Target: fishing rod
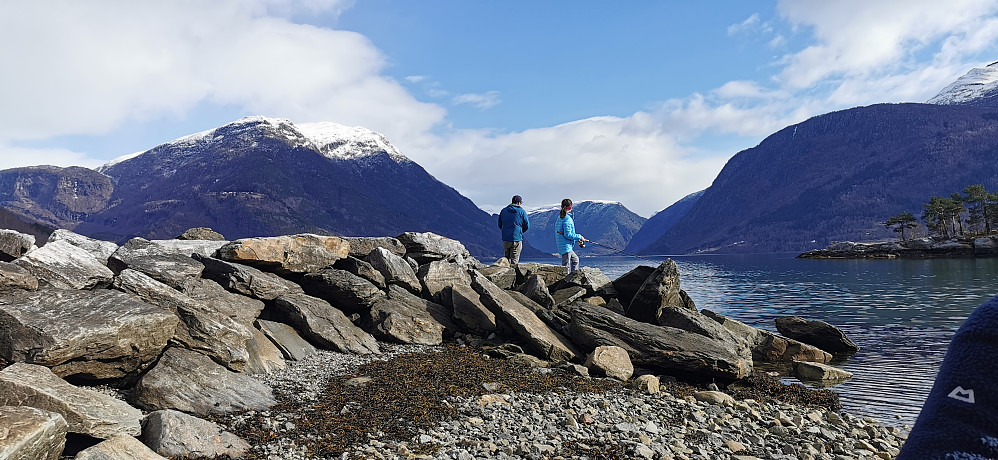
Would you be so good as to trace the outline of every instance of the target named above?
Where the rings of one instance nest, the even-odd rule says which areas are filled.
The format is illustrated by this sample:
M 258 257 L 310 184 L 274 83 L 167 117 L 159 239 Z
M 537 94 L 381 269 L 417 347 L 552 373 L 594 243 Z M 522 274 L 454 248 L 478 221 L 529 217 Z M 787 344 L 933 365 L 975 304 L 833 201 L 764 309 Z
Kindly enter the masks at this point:
M 609 246 L 591 240 L 587 240 L 584 242 L 594 244 L 614 251 L 618 253 L 624 254 L 629 256 L 659 264 L 660 262 L 640 256 L 626 252 L 622 250 Z M 585 247 L 584 244 L 580 243 L 580 247 Z

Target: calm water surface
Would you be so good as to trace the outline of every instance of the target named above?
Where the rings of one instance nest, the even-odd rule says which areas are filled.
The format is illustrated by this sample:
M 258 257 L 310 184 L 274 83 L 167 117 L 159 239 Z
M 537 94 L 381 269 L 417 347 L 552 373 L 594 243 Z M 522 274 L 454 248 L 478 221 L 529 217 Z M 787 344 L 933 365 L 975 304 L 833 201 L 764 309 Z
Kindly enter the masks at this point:
M 794 258 L 795 254 L 780 255 L 698 256 L 675 256 L 681 275 L 681 286 L 693 299 L 699 309 L 708 309 L 760 328 L 776 332 L 774 318 L 793 315 L 826 321 L 840 328 L 863 349 L 844 361 L 831 363 L 854 374 L 852 379 L 830 388 L 840 394 L 844 409 L 852 414 L 868 415 L 893 425 L 912 425 L 931 386 L 953 334 L 976 307 L 998 293 L 998 259 L 894 260 L 807 260 Z M 631 257 L 592 257 L 582 259 L 582 265 L 598 267 L 613 280 L 639 264 L 654 265 L 665 257 L 650 257 L 648 261 Z M 553 258 L 539 262 L 558 263 Z

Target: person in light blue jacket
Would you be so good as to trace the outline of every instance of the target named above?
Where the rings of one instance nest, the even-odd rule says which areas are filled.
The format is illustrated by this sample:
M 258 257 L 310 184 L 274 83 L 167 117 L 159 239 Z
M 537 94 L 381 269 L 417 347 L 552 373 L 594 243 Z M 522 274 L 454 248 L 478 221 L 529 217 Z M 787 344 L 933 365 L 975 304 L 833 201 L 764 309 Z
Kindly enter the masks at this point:
M 556 247 L 562 258 L 562 266 L 569 266 L 569 273 L 576 271 L 579 265 L 579 258 L 573 249 L 576 242 L 580 243 L 580 248 L 587 240 L 581 235 L 576 233 L 573 219 L 571 213 L 573 202 L 567 198 L 562 200 L 560 214 L 555 226 L 555 237 Z

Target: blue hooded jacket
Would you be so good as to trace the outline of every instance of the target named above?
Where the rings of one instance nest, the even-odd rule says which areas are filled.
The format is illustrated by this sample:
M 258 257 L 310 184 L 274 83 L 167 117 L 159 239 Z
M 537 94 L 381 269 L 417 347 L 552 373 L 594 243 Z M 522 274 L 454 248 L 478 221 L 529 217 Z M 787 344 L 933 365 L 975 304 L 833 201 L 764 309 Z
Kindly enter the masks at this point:
M 929 395 L 897 459 L 904 460 L 965 459 L 970 460 L 998 458 L 998 362 L 995 358 L 998 354 L 998 296 L 976 308 L 953 337 Z
M 520 206 L 510 204 L 499 213 L 498 225 L 502 232 L 503 241 L 522 241 L 522 233 L 528 230 L 529 222 L 526 211 Z
M 563 218 L 558 218 L 555 227 L 555 243 L 559 254 L 565 254 L 572 251 L 575 243 L 584 237 L 575 232 L 574 221 L 570 212 Z

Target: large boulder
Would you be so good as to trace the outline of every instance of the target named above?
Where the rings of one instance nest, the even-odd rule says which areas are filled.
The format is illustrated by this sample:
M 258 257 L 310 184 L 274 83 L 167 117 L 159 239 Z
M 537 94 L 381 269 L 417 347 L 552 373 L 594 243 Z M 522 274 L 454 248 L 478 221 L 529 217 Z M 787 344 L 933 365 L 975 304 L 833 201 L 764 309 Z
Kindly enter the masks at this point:
M 667 259 L 648 277 L 635 294 L 626 310 L 626 315 L 631 318 L 646 323 L 657 324 L 663 309 L 667 307 L 677 307 L 690 308 L 690 302 L 681 295 L 680 284 L 680 275 L 677 264 L 671 259 Z
M 204 304 L 208 310 L 230 317 L 242 324 L 248 326 L 252 324 L 255 319 L 259 317 L 265 307 L 264 303 L 260 300 L 230 292 L 214 281 L 198 278 L 187 278 L 178 286 L 179 290 L 191 298 Z
M 32 235 L 21 233 L 14 230 L 6 229 L 0 229 L 0 261 L 10 262 L 22 256 L 29 251 L 35 246 L 36 238 Z
M 422 233 L 414 232 L 407 232 L 395 237 L 406 247 L 406 254 L 414 258 L 420 265 L 436 260 L 456 260 L 470 257 L 470 253 L 460 241 L 448 238 L 429 232 Z
M 196 228 L 191 228 L 185 231 L 180 235 L 176 237 L 176 239 L 183 240 L 197 240 L 220 241 L 226 241 L 225 237 L 221 234 L 207 227 L 194 227 Z
M 439 303 L 444 303 L 443 297 L 447 289 L 456 285 L 462 285 L 466 286 L 470 284 L 470 277 L 467 270 L 458 264 L 445 261 L 433 261 L 418 268 L 417 275 L 426 293 L 430 298 Z
M 150 413 L 142 423 L 143 430 L 141 440 L 159 455 L 175 459 L 202 458 L 241 458 L 249 452 L 250 445 L 233 433 L 223 430 L 215 423 L 174 410 L 159 410 Z
M 58 413 L 25 406 L 1 406 L 0 411 L 0 458 L 11 460 L 58 460 L 65 447 L 68 426 L 64 418 Z
M 398 239 L 390 237 L 343 237 L 350 244 L 349 255 L 356 258 L 364 258 L 373 250 L 377 248 L 383 248 L 399 256 L 404 256 L 406 252 L 406 248 Z
M 655 272 L 656 268 L 645 265 L 639 265 L 613 281 L 612 283 L 617 293 L 617 298 L 622 305 L 629 305 L 635 295 L 646 280 Z
M 248 341 L 252 339 L 252 327 L 223 312 L 216 311 L 206 302 L 194 299 L 158 281 L 143 273 L 130 269 L 124 269 L 115 279 L 113 286 L 117 289 L 137 296 L 148 303 L 173 312 L 181 321 L 176 330 L 172 340 L 183 345 L 187 348 L 199 351 L 209 356 L 218 363 L 238 372 L 243 369 L 249 359 Z
M 283 294 L 303 293 L 301 287 L 294 283 L 274 274 L 262 271 L 253 267 L 195 254 L 194 259 L 202 263 L 204 267 L 202 278 L 209 279 L 216 282 L 227 290 L 264 301 L 272 300 Z
M 166 460 L 166 458 L 158 454 L 134 437 L 126 435 L 115 435 L 95 445 L 81 451 L 77 454 L 74 460 Z
M 569 287 L 573 287 L 577 286 L 585 289 L 588 295 L 592 295 L 596 294 L 617 296 L 617 292 L 613 285 L 611 280 L 597 268 L 591 267 L 580 267 L 576 270 L 551 287 L 556 291 Z
M 187 278 L 200 277 L 205 265 L 190 257 L 190 253 L 184 254 L 178 252 L 171 248 L 152 241 L 141 238 L 133 238 L 120 247 L 108 258 L 108 267 L 117 272 L 130 268 L 144 273 L 159 281 L 176 288 Z M 184 242 L 181 240 L 165 240 L 170 241 Z
M 562 308 L 577 300 L 581 299 L 588 294 L 587 293 L 586 289 L 580 286 L 571 286 L 556 291 L 551 295 L 556 308 Z
M 120 400 L 96 391 L 71 385 L 43 366 L 21 363 L 16 363 L 0 371 L 0 406 L 29 406 L 61 414 L 67 423 L 69 432 L 83 434 L 98 438 L 106 438 L 116 434 L 139 435 L 142 412 Z
M 260 329 L 253 328 L 253 339 L 246 342 L 246 348 L 249 355 L 249 358 L 243 371 L 252 374 L 265 374 L 281 370 L 286 368 L 286 363 L 280 350 Z
M 797 316 L 777 317 L 775 321 L 778 331 L 785 336 L 817 347 L 823 350 L 833 353 L 852 353 L 861 349 L 839 329 L 829 323 L 818 320 L 807 320 Z
M 503 289 L 512 289 L 517 283 L 517 270 L 507 265 L 495 264 L 494 265 L 481 269 L 480 272 L 496 285 Z M 507 260 L 503 258 L 502 260 Z
M 308 273 L 301 279 L 301 285 L 307 294 L 324 299 L 340 310 L 348 314 L 367 312 L 373 304 L 385 297 L 385 293 L 369 281 L 346 271 L 337 269 L 327 268 L 314 273 Z
M 663 326 L 671 327 L 699 334 L 718 341 L 730 343 L 732 347 L 739 347 L 750 348 L 746 342 L 712 318 L 697 311 L 681 307 L 662 307 L 656 324 Z
M 518 263 L 515 268 L 517 276 L 516 284 L 521 284 L 531 275 L 540 275 L 544 280 L 546 285 L 550 287 L 567 276 L 568 276 L 568 267 L 563 266 L 537 263 Z
M 794 361 L 805 361 L 823 363 L 829 362 L 834 356 L 813 346 L 779 336 L 771 332 L 751 326 L 741 322 L 715 313 L 708 310 L 702 310 L 701 313 L 717 322 L 730 331 L 751 349 L 753 358 L 756 362 L 787 363 Z
M 265 410 L 277 403 L 269 386 L 247 375 L 232 372 L 217 364 L 205 355 L 186 349 L 171 347 L 163 355 L 156 366 L 138 381 L 132 394 L 132 401 L 140 407 L 147 410 L 173 409 L 201 416 L 212 414 L 223 414 L 248 410 Z
M 580 353 L 572 343 L 550 328 L 534 313 L 513 298 L 505 291 L 494 284 L 483 275 L 477 272 L 472 272 L 472 288 L 478 293 L 483 304 L 506 324 L 510 326 L 538 357 L 551 361 L 570 361 L 580 357 Z
M 487 337 L 498 329 L 496 315 L 481 302 L 479 294 L 468 285 L 455 285 L 449 290 L 450 296 L 450 305 L 453 311 L 453 317 L 454 321 L 469 331 L 483 337 Z
M 422 287 L 420 282 L 412 268 L 404 259 L 388 250 L 379 247 L 372 250 L 365 260 L 383 275 L 388 284 L 401 286 L 407 289 L 411 292 L 420 293 Z
M 293 327 L 287 324 L 279 322 L 260 319 L 256 321 L 256 325 L 266 338 L 270 340 L 280 351 L 286 360 L 299 361 L 304 359 L 309 356 L 318 352 L 317 348 L 301 337 Z
M 384 276 L 368 262 L 353 256 L 348 257 L 337 261 L 332 267 L 336 269 L 344 270 L 365 279 L 369 281 L 377 287 L 383 290 L 387 289 L 387 284 Z
M 292 326 L 309 341 L 323 348 L 348 353 L 361 354 L 380 353 L 380 349 L 374 337 L 355 325 L 340 311 L 324 300 L 303 294 L 286 294 L 275 299 L 273 303 L 276 319 Z
M 552 296 L 542 276 L 536 274 L 527 277 L 523 284 L 520 286 L 519 291 L 535 302 L 546 308 L 551 308 L 555 306 L 556 302 Z
M 8 262 L 0 262 L 0 290 L 20 289 L 29 290 L 37 289 L 39 285 L 38 279 L 26 269 L 16 264 Z
M 397 286 L 391 286 L 388 297 L 375 303 L 363 317 L 363 327 L 377 338 L 384 341 L 430 345 L 438 345 L 442 343 L 445 329 L 452 333 L 455 327 L 450 318 L 451 314 L 444 306 L 422 299 Z
M 349 242 L 339 237 L 308 234 L 299 234 L 295 235 L 239 239 L 222 246 L 217 253 L 217 257 L 223 260 L 255 266 L 259 268 L 281 274 L 314 272 L 332 265 L 349 254 L 350 246 Z
M 589 369 L 590 375 L 611 377 L 621 381 L 626 381 L 634 374 L 634 368 L 626 350 L 617 346 L 598 346 L 587 357 L 584 366 Z
M 594 349 L 599 346 L 614 345 L 624 348 L 636 366 L 659 371 L 677 376 L 703 380 L 718 379 L 732 381 L 746 377 L 752 373 L 752 358 L 739 355 L 728 343 L 713 340 L 702 335 L 674 328 L 654 325 L 628 318 L 601 307 L 593 306 L 583 302 L 576 302 L 571 310 L 571 337 L 576 343 L 585 348 Z
M 92 238 L 63 229 L 57 229 L 48 237 L 48 243 L 59 241 L 65 241 L 88 252 L 103 264 L 107 264 L 108 258 L 118 249 L 118 245 L 112 242 L 104 241 Z
M 84 291 L 61 289 L 47 289 L 0 295 L 0 355 L 10 362 L 25 362 L 47 366 L 60 376 L 75 376 L 94 379 L 112 379 L 135 375 L 142 371 L 156 359 L 174 333 L 179 321 L 174 314 L 144 302 L 131 295 L 111 290 Z
M 69 289 L 88 289 L 104 287 L 111 283 L 114 273 L 90 253 L 65 241 L 55 241 L 33 250 L 18 259 L 14 263 L 27 270 L 43 284 L 58 288 Z

